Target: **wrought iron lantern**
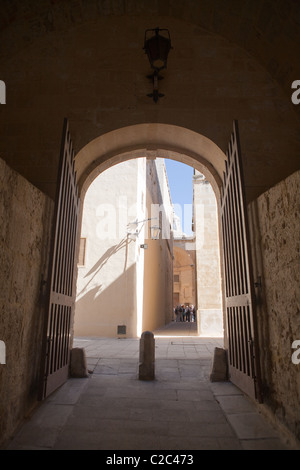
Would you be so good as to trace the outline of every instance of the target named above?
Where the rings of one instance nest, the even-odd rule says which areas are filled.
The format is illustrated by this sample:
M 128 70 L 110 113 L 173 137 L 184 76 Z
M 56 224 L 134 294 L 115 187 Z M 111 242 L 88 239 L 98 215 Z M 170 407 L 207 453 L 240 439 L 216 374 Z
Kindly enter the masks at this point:
M 144 49 L 148 57 L 151 67 L 157 72 L 167 67 L 167 61 L 169 52 L 171 48 L 171 41 L 169 31 L 166 29 L 159 29 L 158 27 L 154 29 L 147 29 L 145 33 Z
M 168 55 L 172 47 L 171 42 L 169 31 L 166 29 L 162 29 L 158 28 L 152 29 L 148 29 L 145 31 L 144 46 L 145 53 L 147 54 L 151 67 L 154 71 L 152 75 L 147 76 L 153 81 L 153 93 L 146 95 L 152 97 L 156 103 L 160 97 L 165 96 L 158 92 L 158 81 L 162 79 L 163 77 L 159 75 L 159 72 L 167 67 Z

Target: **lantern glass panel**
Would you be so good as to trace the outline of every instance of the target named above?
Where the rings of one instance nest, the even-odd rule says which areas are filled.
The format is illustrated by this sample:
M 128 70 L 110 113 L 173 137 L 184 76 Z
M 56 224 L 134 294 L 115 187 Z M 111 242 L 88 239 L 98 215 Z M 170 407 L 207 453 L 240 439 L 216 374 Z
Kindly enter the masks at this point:
M 168 55 L 171 47 L 170 45 L 170 41 L 166 38 L 158 34 L 157 34 L 146 41 L 145 48 L 147 52 L 151 66 L 155 69 L 161 69 L 166 67 Z

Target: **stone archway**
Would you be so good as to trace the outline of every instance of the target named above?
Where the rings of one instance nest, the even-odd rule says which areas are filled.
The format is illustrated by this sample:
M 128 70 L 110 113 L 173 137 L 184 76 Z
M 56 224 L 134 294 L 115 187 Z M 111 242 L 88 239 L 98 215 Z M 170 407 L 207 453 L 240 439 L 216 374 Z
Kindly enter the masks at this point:
M 163 124 L 141 124 L 118 129 L 103 135 L 95 139 L 78 152 L 75 158 L 75 167 L 77 174 L 77 180 L 81 197 L 80 221 L 83 214 L 83 203 L 86 191 L 94 180 L 104 171 L 124 161 L 139 158 L 153 158 L 157 157 L 176 160 L 191 166 L 203 174 L 211 185 L 215 194 L 218 208 L 220 199 L 220 189 L 222 185 L 222 177 L 225 166 L 226 156 L 216 144 L 204 136 L 188 129 L 176 126 Z M 217 249 L 221 251 L 222 245 L 221 240 Z M 219 256 L 220 261 L 222 270 L 222 256 Z
M 225 164 L 226 157 L 224 153 L 216 144 L 206 137 L 188 129 L 172 125 L 151 123 L 134 125 L 115 130 L 96 138 L 79 151 L 75 157 L 75 166 L 80 193 L 84 193 L 87 187 L 96 176 L 109 167 L 126 160 L 143 156 L 170 158 L 177 160 L 192 166 L 204 174 L 218 196 Z
M 62 144 L 61 161 L 61 175 L 59 179 L 59 191 L 56 203 L 56 210 L 55 237 L 53 237 L 54 256 L 51 265 L 51 288 L 49 292 L 49 318 L 46 325 L 51 327 L 51 338 L 54 334 L 60 338 L 59 342 L 55 342 L 54 353 L 50 356 L 56 358 L 56 352 L 66 336 L 59 328 L 65 323 L 58 320 L 59 330 L 53 329 L 57 308 L 59 309 L 58 318 L 63 311 L 66 302 L 71 308 L 68 318 L 68 330 L 72 332 L 74 321 L 74 298 L 76 274 L 73 270 L 78 261 L 80 237 L 77 229 L 81 224 L 85 191 L 98 174 L 120 162 L 140 157 L 147 157 L 151 160 L 157 157 L 170 158 L 189 164 L 205 175 L 212 186 L 220 206 L 220 193 L 222 185 L 221 174 L 226 162 L 226 156 L 212 141 L 203 136 L 184 128 L 168 125 L 148 124 L 131 126 L 117 130 L 99 137 L 91 142 L 75 156 L 72 149 L 72 141 L 68 127 L 67 119 L 65 121 Z M 45 372 L 42 382 L 44 397 L 51 390 L 60 383 L 61 372 L 67 370 L 67 362 L 62 369 L 57 363 L 51 370 L 51 378 L 48 372 L 50 364 L 45 353 Z M 72 288 L 61 297 L 61 286 L 58 281 L 62 276 L 61 264 L 56 262 L 61 256 L 66 259 L 67 274 L 62 277 L 70 280 Z M 72 227 L 77 230 L 77 234 L 73 233 L 73 254 L 69 255 L 65 249 L 66 243 L 66 233 L 72 234 Z M 70 187 L 77 210 L 73 211 L 70 199 Z M 137 313 L 137 331 L 140 331 L 141 315 Z M 137 279 L 142 279 L 141 273 L 135 272 Z M 44 347 L 46 351 L 48 341 L 45 336 Z M 137 311 L 141 312 L 142 296 Z M 72 221 L 75 214 L 77 221 L 74 226 Z M 148 308 L 150 304 L 146 302 Z

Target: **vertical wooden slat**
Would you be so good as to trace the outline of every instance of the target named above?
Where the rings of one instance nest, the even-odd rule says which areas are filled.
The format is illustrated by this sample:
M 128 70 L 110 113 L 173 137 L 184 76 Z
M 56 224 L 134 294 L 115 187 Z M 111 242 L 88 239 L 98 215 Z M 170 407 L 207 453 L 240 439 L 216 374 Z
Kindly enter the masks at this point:
M 226 231 L 227 243 L 228 269 L 227 288 L 228 292 L 228 296 L 232 296 L 233 294 L 234 285 L 233 274 L 233 243 L 232 238 L 230 232 L 230 207 L 228 202 L 228 198 L 226 198 L 224 209 L 225 231 Z
M 63 294 L 67 294 L 65 287 L 66 269 L 67 269 L 66 262 L 67 251 L 68 243 L 69 216 L 71 204 L 70 197 L 70 192 L 69 169 L 68 167 L 69 163 L 67 159 L 66 169 L 66 173 L 64 182 L 65 186 L 64 196 L 62 201 L 63 209 L 62 213 L 63 217 L 63 220 L 61 224 L 62 229 L 61 234 L 61 242 L 60 269 L 58 283 L 58 292 Z
M 72 216 L 70 226 L 70 252 L 69 261 L 68 272 L 69 274 L 67 280 L 67 287 L 69 295 L 72 296 L 73 294 L 73 286 L 74 264 L 75 251 L 76 241 L 76 235 L 77 217 L 77 213 L 74 207 L 73 209 Z M 76 197 L 74 189 L 73 190 L 73 197 Z
M 234 227 L 235 235 L 236 247 L 235 245 L 236 264 L 237 280 L 237 284 L 236 295 L 241 295 L 243 292 L 241 277 L 242 272 L 241 271 L 241 253 L 242 249 L 241 234 L 239 224 L 239 203 L 236 185 L 236 177 L 234 164 L 235 162 L 234 160 L 232 171 L 232 189 L 233 211 Z
M 233 359 L 232 363 L 236 368 L 238 361 L 238 350 L 237 337 L 236 322 L 235 313 L 235 309 L 236 308 L 232 307 L 229 309 L 231 310 L 232 322 L 232 331 L 233 339 L 232 337 L 233 345 Z
M 68 218 L 68 228 L 66 244 L 66 269 L 65 273 L 64 286 L 65 292 L 67 295 L 71 295 L 70 288 L 69 280 L 71 271 L 71 263 L 73 262 L 74 258 L 72 255 L 72 234 L 74 230 L 73 224 L 74 216 L 73 211 L 74 213 L 74 209 L 73 206 L 71 211 L 69 211 Z M 70 204 L 73 197 L 73 190 L 72 185 L 70 180 L 69 194 L 69 198 Z
M 238 251 L 239 269 L 239 273 L 240 293 L 246 292 L 247 290 L 245 283 L 245 276 L 246 278 L 245 270 L 245 266 L 244 257 L 245 249 L 244 242 L 242 221 L 242 217 L 239 200 L 239 188 L 238 184 L 237 163 L 237 157 L 233 163 L 234 192 L 236 203 L 236 219 L 238 238 Z
M 63 245 L 65 226 L 64 222 L 65 218 L 65 191 L 62 191 L 61 195 L 60 206 L 60 210 L 58 224 L 58 243 L 57 264 L 57 268 L 55 274 L 55 292 L 61 293 L 61 279 L 64 268 L 63 263 Z M 67 159 L 65 158 L 65 162 L 63 167 L 62 182 L 62 187 L 65 188 L 67 181 Z
M 244 329 L 244 333 L 246 348 L 245 347 L 246 363 L 246 371 L 248 376 L 252 375 L 251 374 L 251 368 L 250 363 L 251 359 L 250 357 L 249 333 L 247 319 L 248 315 L 247 311 L 247 307 L 243 307 L 243 315 L 244 321 L 243 319 Z
M 52 288 L 53 292 L 59 292 L 59 280 L 61 275 L 62 255 L 62 238 L 61 234 L 63 229 L 64 215 L 63 211 L 64 209 L 64 193 L 63 189 L 66 183 L 66 173 L 67 161 L 64 153 L 62 164 L 61 176 L 60 191 L 58 197 L 60 201 L 57 211 L 56 233 L 55 236 L 54 261 L 54 267 L 52 275 Z
M 239 310 L 237 306 L 236 306 L 234 307 L 233 307 L 235 314 L 235 323 L 236 327 L 235 329 L 235 333 L 237 348 L 237 353 L 236 368 L 239 370 L 241 370 L 241 347 L 240 340 L 241 340 L 240 336 L 239 317 Z
M 55 364 L 56 344 L 56 338 L 57 318 L 57 305 L 52 303 L 51 307 L 52 319 L 51 324 L 51 328 L 49 331 L 49 340 L 51 344 L 51 355 L 49 359 L 50 361 L 50 365 L 48 373 L 52 374 L 55 369 Z
M 241 330 L 242 343 L 243 351 L 242 349 L 243 359 L 243 372 L 248 375 L 247 356 L 247 338 L 245 332 L 245 323 L 244 308 L 242 305 L 240 308 L 240 312 Z
M 230 296 L 230 285 L 229 281 L 230 275 L 230 262 L 229 245 L 227 227 L 227 223 L 222 225 L 223 241 L 223 245 L 225 257 L 225 284 L 226 296 Z M 226 215 L 226 208 L 224 208 L 224 214 L 223 216 L 225 219 Z
M 233 196 L 233 183 L 232 178 L 229 178 L 228 191 L 228 199 L 229 197 L 228 206 L 228 211 L 230 215 L 230 225 L 232 245 L 232 270 L 233 284 L 232 295 L 238 295 L 238 276 L 239 276 L 237 264 L 237 253 L 236 226 L 234 216 L 235 210 L 235 202 Z
M 247 331 L 248 329 L 248 347 L 250 362 L 249 360 L 250 372 L 251 374 L 255 374 L 255 368 L 253 354 L 254 353 L 253 348 L 253 334 L 252 330 L 253 330 L 252 326 L 251 315 L 249 306 L 247 306 L 246 309 Z
M 244 332 L 244 323 L 243 306 L 239 306 L 239 311 L 240 330 L 239 332 L 241 340 L 240 339 L 241 345 L 241 356 L 242 372 L 246 374 L 247 374 L 246 353 L 245 355 L 246 345 L 246 340 Z
M 48 358 L 49 360 L 48 373 L 52 373 L 52 368 L 54 351 L 53 342 L 54 338 L 56 314 L 56 306 L 52 303 L 51 308 L 49 329 L 48 346 Z

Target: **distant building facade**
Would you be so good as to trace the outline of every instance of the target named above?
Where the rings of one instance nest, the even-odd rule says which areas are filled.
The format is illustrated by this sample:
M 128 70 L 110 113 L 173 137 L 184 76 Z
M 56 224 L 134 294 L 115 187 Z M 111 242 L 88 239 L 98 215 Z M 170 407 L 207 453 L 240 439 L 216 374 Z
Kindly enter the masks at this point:
M 171 202 L 165 168 L 163 159 L 138 158 L 126 161 L 107 170 L 97 177 L 90 186 L 85 196 L 81 235 L 81 244 L 77 283 L 74 332 L 75 336 L 134 337 L 139 336 L 145 330 L 153 330 L 171 321 L 173 308 L 172 303 L 173 249 Z
M 202 174 L 195 170 L 193 181 L 194 197 L 194 213 L 193 222 L 195 234 L 196 249 L 197 281 L 197 309 L 198 333 L 202 336 L 223 336 L 223 323 L 222 300 L 220 265 L 219 241 L 216 198 L 212 187 Z
M 178 304 L 191 305 L 196 306 L 196 296 L 197 292 L 196 283 L 197 280 L 196 275 L 196 262 L 195 239 L 194 235 L 190 236 L 185 235 L 182 230 L 180 219 L 175 213 L 174 216 L 174 253 L 173 276 L 173 303 L 175 308 Z

